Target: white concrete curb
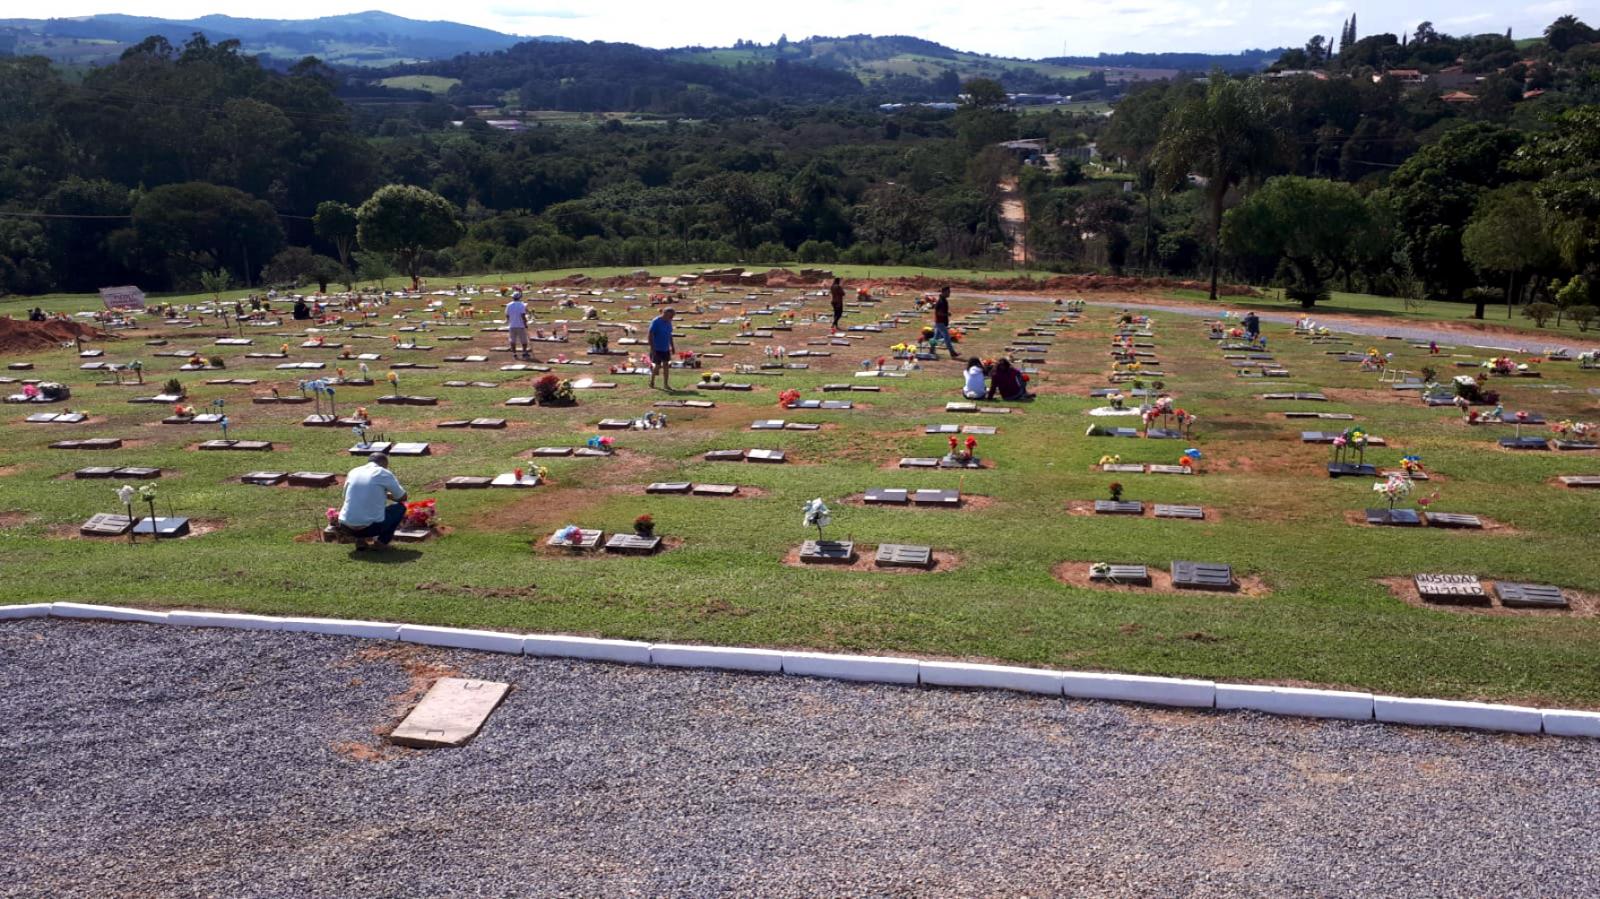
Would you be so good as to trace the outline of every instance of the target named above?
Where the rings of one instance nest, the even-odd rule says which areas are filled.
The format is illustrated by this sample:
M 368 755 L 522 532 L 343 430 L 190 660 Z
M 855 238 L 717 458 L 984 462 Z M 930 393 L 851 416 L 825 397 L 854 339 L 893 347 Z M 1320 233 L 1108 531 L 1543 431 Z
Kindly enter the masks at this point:
M 1595 712 L 1556 710 L 1544 710 L 1542 714 L 1544 732 L 1551 735 L 1562 736 L 1600 738 L 1600 713 Z
M 629 664 L 649 665 L 651 660 L 651 648 L 648 643 L 624 640 L 601 639 L 558 635 L 529 635 L 524 638 L 523 653 L 527 656 L 573 658 Z
M 650 647 L 650 660 L 653 665 L 676 667 L 701 667 L 767 673 L 778 673 L 782 671 L 784 653 L 780 651 L 750 648 L 665 644 L 655 644 Z
M 1543 728 L 1543 712 L 1535 708 L 1451 700 L 1381 696 L 1375 696 L 1375 718 L 1379 722 L 1454 727 L 1523 733 L 1540 733 Z
M 60 602 L 0 606 L 0 621 L 44 617 L 310 633 L 357 638 L 397 640 L 419 644 L 529 656 L 569 658 L 666 667 L 698 667 L 891 684 L 1012 690 L 1046 695 L 1191 708 L 1256 711 L 1269 714 L 1574 737 L 1600 738 L 1600 712 L 1538 708 L 1451 700 L 1386 696 L 1357 692 L 1212 682 L 1207 680 L 1089 672 L 1070 672 L 1001 665 L 734 647 L 664 644 L 558 635 L 528 634 L 394 623 L 177 610 L 165 612 L 136 608 Z
M 51 617 L 79 619 L 100 619 L 116 621 L 130 621 L 157 624 L 168 624 L 168 613 L 141 609 L 63 602 L 59 602 L 48 605 L 48 612 Z
M 1215 708 L 1226 710 L 1241 709 L 1281 715 L 1369 721 L 1374 719 L 1374 695 L 1369 693 L 1253 685 L 1217 684 Z
M 478 650 L 522 655 L 524 639 L 522 635 L 509 634 L 501 632 L 406 624 L 399 627 L 399 641 L 446 647 Z
M 921 663 L 916 659 L 858 656 L 792 651 L 783 653 L 782 668 L 783 674 L 869 682 L 913 685 L 918 683 Z
M 1019 667 L 972 663 L 924 661 L 920 665 L 919 671 L 922 684 L 933 686 L 1003 689 L 1061 696 L 1064 673 Z

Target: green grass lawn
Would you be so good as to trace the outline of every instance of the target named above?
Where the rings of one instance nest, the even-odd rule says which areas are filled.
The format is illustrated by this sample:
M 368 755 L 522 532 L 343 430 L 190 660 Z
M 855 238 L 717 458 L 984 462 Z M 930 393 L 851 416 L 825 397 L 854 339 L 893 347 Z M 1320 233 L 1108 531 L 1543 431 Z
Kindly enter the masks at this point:
M 1474 305 L 1428 300 L 1407 300 L 1402 298 L 1345 292 L 1333 292 L 1329 301 L 1317 304 L 1310 314 L 1314 319 L 1317 315 L 1348 314 L 1419 322 L 1456 322 L 1471 326 L 1479 324 L 1549 335 L 1553 345 L 1566 337 L 1600 342 L 1600 328 L 1592 327 L 1586 332 L 1569 320 L 1563 320 L 1559 327 L 1551 319 L 1543 329 L 1521 314 L 1523 307 L 1516 307 L 1508 319 L 1504 305 L 1489 304 L 1482 322 L 1473 318 Z M 1299 304 L 1283 299 L 1276 288 L 1264 288 L 1267 297 L 1253 299 L 1229 297 L 1222 301 L 1228 306 L 1295 312 L 1300 310 Z M 1208 293 L 1200 290 L 1173 290 L 1168 293 L 1174 299 L 1206 301 Z
M 413 90 L 423 90 L 438 95 L 444 95 L 453 87 L 460 84 L 460 79 L 441 76 L 425 75 L 390 76 L 377 82 L 382 86 L 396 89 Z
M 481 365 L 441 362 L 469 345 L 435 338 L 464 333 L 480 353 L 496 340 L 471 326 L 423 335 L 435 351 L 392 353 L 393 305 L 344 338 L 355 350 L 383 352 L 378 379 L 391 359 L 441 364 L 439 370 L 399 371 L 403 392 L 441 396 L 439 408 L 378 406 L 384 386 L 341 390 L 342 412 L 364 404 L 391 439 L 434 441 L 436 455 L 393 463 L 414 496 L 438 498 L 445 535 L 410 549 L 370 556 L 313 540 L 340 491 L 240 485 L 251 469 L 346 471 L 349 431 L 299 427 L 309 408 L 250 405 L 249 397 L 294 379 L 215 341 L 218 325 L 164 333 L 173 344 L 227 357 L 227 377 L 261 378 L 257 387 L 205 387 L 203 375 L 180 374 L 197 406 L 225 398 L 235 437 L 274 440 L 272 454 L 195 452 L 216 428 L 158 424 L 167 407 L 127 404 L 137 388 L 96 387 L 69 349 L 7 354 L 75 387 L 69 406 L 94 415 L 89 426 L 22 425 L 27 408 L 5 405 L 0 477 L 0 603 L 60 600 L 313 614 L 631 638 L 933 655 L 1088 669 L 1341 686 L 1400 693 L 1600 706 L 1600 620 L 1589 612 L 1495 615 L 1403 604 L 1379 580 L 1429 572 L 1466 573 L 1600 592 L 1600 558 L 1592 551 L 1597 495 L 1549 485 L 1557 474 L 1600 474 L 1595 453 L 1507 453 L 1493 444 L 1511 428 L 1468 428 L 1451 409 L 1429 409 L 1270 323 L 1265 329 L 1292 380 L 1236 378 L 1197 318 L 1157 315 L 1155 331 L 1168 386 L 1200 423 L 1193 444 L 1206 454 L 1200 477 L 1102 474 L 1095 462 L 1106 452 L 1134 461 L 1174 463 L 1187 442 L 1085 437 L 1090 388 L 1106 384 L 1109 313 L 1093 308 L 1054 344 L 1034 402 L 1009 415 L 964 417 L 941 411 L 959 386 L 958 366 L 942 360 L 905 379 L 857 381 L 849 373 L 910 333 L 891 329 L 781 377 L 750 376 L 755 393 L 705 393 L 715 410 L 673 410 L 665 432 L 618 432 L 615 458 L 550 460 L 551 483 L 529 491 L 443 491 L 445 478 L 509 472 L 532 446 L 582 443 L 602 417 L 642 415 L 661 394 L 624 375 L 615 390 L 581 392 L 577 408 L 504 408 L 506 397 L 531 393 L 531 375 L 498 371 L 502 354 Z M 1326 478 L 1327 448 L 1300 444 L 1301 429 L 1339 430 L 1342 423 L 1286 420 L 1263 391 L 1326 389 L 1333 402 L 1300 407 L 1351 413 L 1391 445 L 1367 453 L 1380 466 L 1418 452 L 1436 476 L 1437 510 L 1480 514 L 1504 526 L 1485 533 L 1367 528 L 1346 518 L 1374 502 L 1370 480 Z M 160 500 L 215 531 L 157 544 L 77 538 L 76 526 L 94 513 L 117 511 L 114 481 L 71 479 L 70 472 L 87 465 L 160 465 Z M 815 496 L 834 507 L 833 537 L 930 545 L 959 559 L 951 570 L 913 574 L 797 568 L 781 560 L 805 538 L 800 507 Z M 1065 585 L 1051 574 L 1058 563 L 1125 562 L 1164 567 L 1175 558 L 1227 562 L 1266 594 L 1138 594 Z M 566 523 L 625 532 L 639 513 L 650 513 L 674 546 L 657 558 L 560 557 L 530 548 Z M 1599 375 L 1550 363 L 1544 380 L 1504 381 L 1507 407 L 1592 418 Z M 897 470 L 899 456 L 941 454 L 945 438 L 922 434 L 922 425 L 948 421 L 998 426 L 977 448 L 993 468 L 965 473 Z M 1102 498 L 1117 479 L 1131 500 L 1205 505 L 1205 522 L 1074 515 L 1067 504 Z M 864 507 L 848 499 L 872 487 L 960 487 L 973 501 L 962 511 Z M 881 383 L 883 393 L 827 394 L 857 401 L 853 412 L 782 412 L 775 403 L 781 386 L 818 398 L 821 383 Z M 1047 302 L 1018 302 L 967 344 L 985 355 L 999 352 L 1015 330 L 1056 314 Z M 102 344 L 111 360 L 143 359 L 153 391 L 182 360 L 153 357 L 144 331 Z M 646 496 L 648 482 L 678 480 L 740 484 L 748 495 L 732 499 Z M 704 462 L 708 449 L 782 447 L 794 457 L 786 466 Z M 682 331 L 682 346 L 757 361 L 761 347 L 714 347 L 734 326 Z M 333 351 L 302 350 L 289 327 L 252 331 L 258 352 L 289 341 L 293 359 L 332 358 Z M 48 449 L 51 440 L 119 436 L 130 444 L 110 453 Z M 509 417 L 507 431 L 439 430 L 436 421 L 477 416 Z M 825 424 L 817 433 L 748 431 L 752 420 L 777 417 Z M 603 318 L 641 323 L 650 315 L 611 294 Z M 849 320 L 861 322 L 910 305 L 909 291 Z M 793 350 L 820 332 L 805 324 L 780 340 Z M 1396 363 L 1418 369 L 1422 354 L 1395 341 Z M 494 389 L 442 387 L 447 379 L 496 381 Z M 49 300 L 50 308 L 92 307 L 82 298 Z M 957 294 L 958 315 L 976 304 Z M 715 323 L 718 312 L 683 319 Z
M 804 268 L 822 268 L 848 279 L 879 279 L 916 277 L 949 278 L 957 281 L 1023 277 L 1040 279 L 1052 277 L 1054 273 L 1016 269 L 987 270 L 934 268 L 913 266 L 777 263 L 748 263 L 719 265 L 691 264 L 636 266 L 590 266 L 549 270 L 480 274 L 456 278 L 443 276 L 427 279 L 432 287 L 451 286 L 455 284 L 490 285 L 555 281 L 581 273 L 595 279 L 626 275 L 645 270 L 657 276 L 679 275 L 714 268 L 740 267 L 753 271 L 765 272 L 773 268 L 786 268 L 797 272 Z M 37 306 L 48 312 L 77 312 L 102 308 L 97 295 L 56 293 L 36 296 L 0 296 L 0 313 L 24 318 L 26 311 Z M 212 300 L 211 295 L 198 293 L 151 293 L 149 302 L 200 303 Z M 262 287 L 232 289 L 219 295 L 226 300 L 238 300 L 265 293 Z M 396 276 L 385 280 L 382 287 L 392 290 L 407 286 L 407 278 Z M 378 289 L 378 282 L 367 281 L 356 284 L 360 289 Z

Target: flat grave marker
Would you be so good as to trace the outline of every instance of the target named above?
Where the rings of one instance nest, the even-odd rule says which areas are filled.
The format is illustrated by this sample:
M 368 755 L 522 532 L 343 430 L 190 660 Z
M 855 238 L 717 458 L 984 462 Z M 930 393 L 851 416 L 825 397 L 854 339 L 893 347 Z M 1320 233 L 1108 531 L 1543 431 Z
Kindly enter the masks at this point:
M 1495 592 L 1502 606 L 1508 608 L 1558 609 L 1569 609 L 1570 604 L 1562 590 L 1558 586 L 1505 582 L 1496 581 L 1494 586 Z
M 74 472 L 74 479 L 107 479 L 112 477 L 117 469 L 109 466 L 93 466 L 79 469 Z
M 1422 525 L 1422 520 L 1417 510 L 1404 509 L 1370 508 L 1365 510 L 1365 519 L 1368 524 L 1378 526 L 1419 527 Z
M 288 477 L 288 472 L 272 471 L 252 471 L 241 476 L 241 483 L 259 486 L 275 486 L 283 482 Z
M 657 482 L 646 486 L 646 494 L 689 494 L 693 485 L 689 482 Z
M 120 514 L 101 513 L 92 516 L 80 526 L 79 533 L 85 536 L 123 536 L 133 525 L 132 519 Z
M 1093 565 L 1090 569 L 1090 580 L 1095 582 L 1149 586 L 1153 581 L 1146 565 L 1123 565 L 1113 564 L 1097 571 Z
M 190 525 L 188 517 L 145 517 L 136 522 L 132 530 L 135 535 L 150 536 L 158 538 L 175 538 L 184 536 L 190 533 Z
M 1183 589 L 1218 590 L 1233 590 L 1238 587 L 1233 578 L 1231 566 L 1226 564 L 1188 561 L 1172 561 L 1171 572 L 1173 587 Z
M 799 552 L 800 562 L 814 564 L 851 564 L 855 558 L 854 541 L 808 540 L 803 543 Z
M 910 500 L 913 504 L 921 506 L 950 507 L 956 507 L 960 505 L 961 495 L 959 490 L 951 489 L 921 488 L 914 491 L 910 496 Z
M 704 484 L 694 484 L 691 490 L 692 495 L 700 496 L 727 497 L 736 495 L 739 491 L 738 485 Z
M 874 564 L 879 567 L 903 567 L 929 569 L 933 567 L 934 559 L 931 547 L 918 545 L 900 544 L 881 544 L 877 549 Z
M 1155 518 L 1195 520 L 1202 520 L 1206 517 L 1203 507 L 1182 505 L 1156 504 L 1154 510 Z
M 1429 526 L 1451 529 L 1480 529 L 1484 527 L 1482 520 L 1476 515 L 1438 512 L 1431 512 L 1426 515 Z
M 551 535 L 547 542 L 548 546 L 578 551 L 594 550 L 598 548 L 604 535 L 602 530 L 596 529 L 585 529 L 579 528 L 576 534 L 566 540 L 561 540 L 559 531 Z
M 614 533 L 605 543 L 604 550 L 609 553 L 629 555 L 649 555 L 658 551 L 662 543 L 662 538 L 654 536 L 646 537 L 635 534 Z
M 1414 582 L 1419 595 L 1424 601 L 1437 603 L 1458 604 L 1489 605 L 1489 600 L 1478 577 L 1469 575 L 1435 574 L 1419 574 L 1414 577 Z
M 1142 515 L 1144 507 L 1143 502 L 1127 501 L 1095 500 L 1094 505 L 1095 514 Z

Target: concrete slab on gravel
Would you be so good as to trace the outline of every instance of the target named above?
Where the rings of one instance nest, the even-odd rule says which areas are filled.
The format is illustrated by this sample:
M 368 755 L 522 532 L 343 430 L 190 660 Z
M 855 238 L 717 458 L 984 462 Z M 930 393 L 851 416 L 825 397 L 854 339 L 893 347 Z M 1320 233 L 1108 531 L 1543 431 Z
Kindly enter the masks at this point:
M 471 679 L 445 677 L 435 682 L 423 699 L 390 735 L 389 739 L 396 744 L 416 748 L 461 747 L 480 731 L 490 715 L 511 689 L 508 683 Z

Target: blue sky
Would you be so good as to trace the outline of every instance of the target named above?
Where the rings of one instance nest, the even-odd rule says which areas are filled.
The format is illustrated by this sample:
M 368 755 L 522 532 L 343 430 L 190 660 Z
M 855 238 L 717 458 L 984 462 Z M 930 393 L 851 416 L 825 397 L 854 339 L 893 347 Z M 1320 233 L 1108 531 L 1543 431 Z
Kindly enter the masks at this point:
M 654 0 L 459 0 L 446 4 L 425 0 L 285 0 L 266 5 L 240 0 L 145 0 L 126 7 L 109 6 L 105 0 L 57 0 L 44 9 L 12 12 L 28 15 L 70 16 L 104 12 L 186 18 L 212 13 L 275 18 L 303 18 L 376 9 L 419 19 L 447 19 L 522 35 L 558 34 L 580 39 L 624 41 L 650 46 L 725 45 L 741 38 L 769 42 L 786 33 L 792 40 L 815 34 L 911 34 L 962 49 L 1008 56 L 1088 55 L 1100 52 L 1193 50 L 1214 52 L 1303 44 L 1311 34 L 1336 35 L 1344 18 L 1356 12 L 1361 33 L 1410 31 L 1425 20 L 1448 33 L 1504 32 L 1509 26 L 1517 37 L 1533 36 L 1558 15 L 1572 13 L 1600 25 L 1600 0 L 1545 2 L 1494 0 L 1420 0 L 1373 4 L 1313 0 L 1113 0 L 1076 4 L 1059 0 L 1019 0 L 1004 4 L 949 0 L 809 0 L 803 3 L 763 3 L 746 0 L 682 0 L 671 5 Z

